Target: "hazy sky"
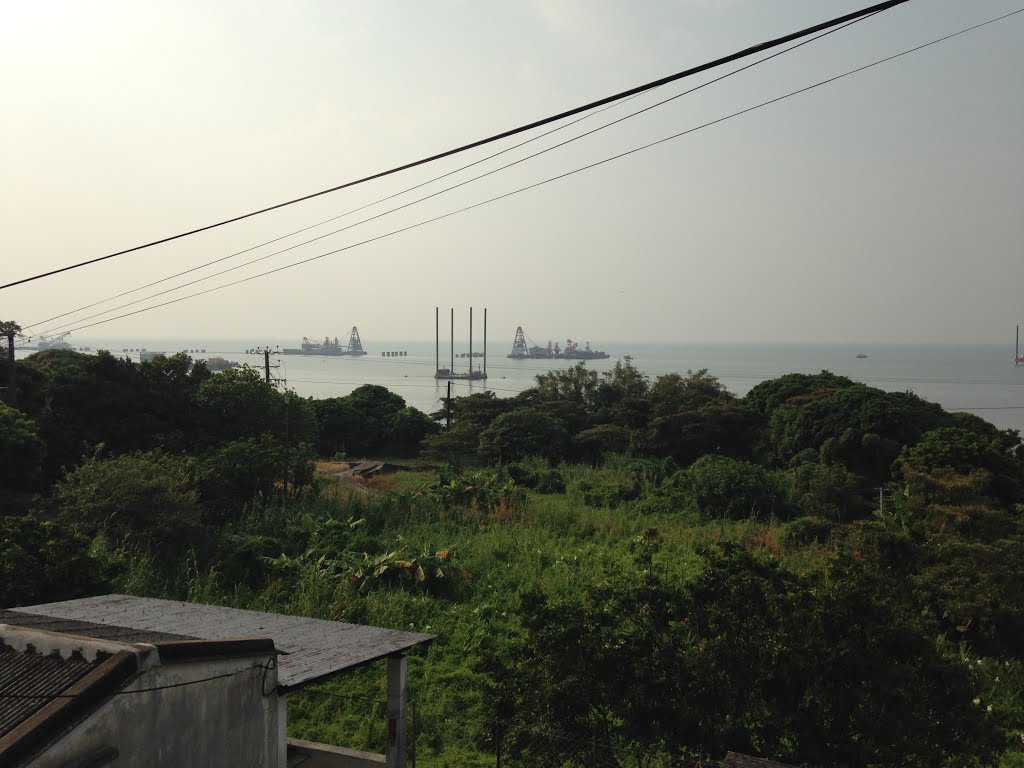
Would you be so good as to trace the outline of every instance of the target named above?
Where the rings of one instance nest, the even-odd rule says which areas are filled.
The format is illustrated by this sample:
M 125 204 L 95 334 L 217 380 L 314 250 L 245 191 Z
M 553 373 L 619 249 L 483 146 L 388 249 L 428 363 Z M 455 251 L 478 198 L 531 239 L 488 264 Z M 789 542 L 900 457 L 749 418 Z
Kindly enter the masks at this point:
M 284 339 L 343 334 L 355 323 L 368 346 L 377 340 L 433 338 L 433 306 L 489 307 L 491 340 L 508 344 L 520 323 L 533 339 L 729 341 L 1003 341 L 1024 315 L 1024 13 L 1000 23 L 621 160 L 496 203 L 251 282 L 75 333 L 80 337 Z M 867 0 L 582 0 L 342 2 L 0 0 L 0 283 L 104 254 L 330 186 L 536 119 L 869 4 Z M 908 4 L 599 133 L 447 194 L 168 296 L 166 300 L 380 235 L 681 131 L 1023 6 L 1022 0 L 913 0 Z M 0 292 L 0 318 L 34 323 L 344 213 L 512 145 L 512 140 L 208 233 Z M 650 93 L 428 187 L 223 263 L 225 268 L 360 220 L 592 128 L 699 83 L 693 79 Z M 88 324 L 74 319 L 148 294 L 142 292 L 33 330 Z

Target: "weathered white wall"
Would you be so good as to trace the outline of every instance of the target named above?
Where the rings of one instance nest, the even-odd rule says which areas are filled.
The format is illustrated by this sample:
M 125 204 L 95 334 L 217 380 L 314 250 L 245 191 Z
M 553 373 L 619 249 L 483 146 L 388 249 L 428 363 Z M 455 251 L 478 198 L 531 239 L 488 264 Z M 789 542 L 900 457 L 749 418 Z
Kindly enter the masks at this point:
M 278 768 L 283 745 L 279 745 L 280 733 L 276 669 L 264 670 L 256 665 L 267 665 L 269 656 L 172 663 L 151 668 L 123 689 L 129 691 L 166 686 L 235 672 L 231 677 L 162 690 L 115 695 L 69 733 L 28 765 L 34 768 L 64 768 L 97 755 L 112 747 L 119 754 L 111 761 L 98 764 L 115 768 L 156 768 L 212 766 L 237 766 L 241 768 Z

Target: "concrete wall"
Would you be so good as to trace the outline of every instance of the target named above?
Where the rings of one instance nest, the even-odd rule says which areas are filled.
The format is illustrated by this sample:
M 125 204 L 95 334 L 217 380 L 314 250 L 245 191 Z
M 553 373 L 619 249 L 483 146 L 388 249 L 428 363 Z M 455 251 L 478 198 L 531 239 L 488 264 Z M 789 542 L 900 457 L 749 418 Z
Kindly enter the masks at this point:
M 137 692 L 113 696 L 63 738 L 28 764 L 34 768 L 67 768 L 80 765 L 117 768 L 160 768 L 176 766 L 238 766 L 244 768 L 279 768 L 285 745 L 279 743 L 283 729 L 278 722 L 283 710 L 278 704 L 276 669 L 263 670 L 257 666 L 268 664 L 269 656 L 237 657 L 164 664 L 150 668 L 123 689 Z M 230 677 L 157 691 L 140 690 L 196 681 L 228 673 Z

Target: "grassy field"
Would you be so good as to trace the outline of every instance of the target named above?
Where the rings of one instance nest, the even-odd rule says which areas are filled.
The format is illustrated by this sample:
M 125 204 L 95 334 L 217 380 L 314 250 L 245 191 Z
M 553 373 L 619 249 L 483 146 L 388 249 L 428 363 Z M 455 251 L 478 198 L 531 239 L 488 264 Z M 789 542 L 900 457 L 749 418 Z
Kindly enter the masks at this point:
M 284 508 L 258 510 L 246 517 L 233 535 L 240 540 L 286 546 L 294 530 L 306 538 L 306 551 L 293 552 L 287 563 L 268 564 L 279 552 L 269 548 L 254 577 L 238 581 L 235 567 L 225 560 L 205 569 L 186 562 L 174 583 L 159 582 L 143 561 L 130 571 L 121 587 L 135 593 L 172 595 L 198 601 L 430 633 L 437 639 L 410 659 L 410 698 L 415 704 L 417 765 L 430 766 L 494 765 L 494 758 L 475 746 L 483 728 L 483 689 L 487 679 L 478 669 L 485 656 L 499 655 L 519 630 L 515 617 L 520 592 L 536 587 L 555 595 L 572 595 L 584 586 L 630 566 L 632 540 L 655 527 L 661 534 L 660 564 L 683 579 L 698 567 L 697 547 L 732 540 L 812 564 L 821 556 L 814 551 L 787 554 L 779 544 L 778 526 L 771 523 L 702 523 L 677 514 L 638 514 L 631 505 L 592 507 L 579 500 L 580 483 L 609 480 L 608 471 L 564 466 L 568 491 L 555 494 L 526 493 L 520 504 L 490 510 L 444 507 L 428 491 L 438 475 L 425 469 L 397 472 L 364 482 L 366 491 L 354 489 L 332 476 L 349 468 L 345 462 L 321 463 L 318 495 Z M 381 663 L 289 698 L 291 735 L 378 752 L 383 750 L 385 679 Z M 425 583 L 397 576 L 354 588 L 345 568 L 330 560 L 340 556 L 361 557 L 386 554 L 436 569 Z M 324 530 L 342 531 L 340 538 Z
M 386 475 L 355 489 L 333 476 L 344 467 L 322 464 L 317 493 L 289 506 L 252 510 L 228 537 L 237 549 L 204 568 L 193 559 L 183 564 L 175 578 L 161 580 L 143 559 L 132 564 L 120 587 L 126 591 L 435 634 L 434 643 L 410 656 L 409 683 L 414 712 L 416 765 L 431 768 L 493 766 L 496 758 L 480 745 L 486 731 L 484 693 L 489 680 L 482 666 L 489 657 L 502 658 L 521 631 L 516 618 L 520 594 L 533 588 L 570 599 L 589 586 L 634 566 L 634 543 L 655 529 L 660 543 L 654 562 L 679 581 L 691 579 L 701 566 L 700 548 L 731 541 L 778 560 L 794 571 L 812 573 L 822 568 L 831 550 L 831 543 L 787 544 L 786 525 L 776 521 L 708 521 L 649 503 L 655 483 L 645 484 L 638 500 L 594 506 L 594 488 L 619 488 L 630 473 L 613 467 L 561 466 L 566 490 L 550 494 L 526 492 L 512 504 L 453 506 L 442 503 L 436 494 L 437 472 L 423 468 Z M 376 752 L 385 750 L 385 665 L 378 664 L 289 696 L 289 732 L 293 736 Z

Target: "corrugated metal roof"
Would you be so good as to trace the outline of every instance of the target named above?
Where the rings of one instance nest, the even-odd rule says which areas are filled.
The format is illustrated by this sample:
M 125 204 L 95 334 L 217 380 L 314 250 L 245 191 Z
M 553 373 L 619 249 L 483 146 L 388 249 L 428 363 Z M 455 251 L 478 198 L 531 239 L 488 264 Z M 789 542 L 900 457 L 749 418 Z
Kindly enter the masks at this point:
M 59 618 L 16 610 L 0 609 L 0 624 L 9 624 L 37 630 L 75 635 L 130 644 L 143 643 L 155 644 L 160 642 L 201 639 L 185 635 L 151 631 L 65 618 Z
M 101 627 L 116 627 L 119 631 L 146 632 L 172 636 L 162 639 L 220 639 L 238 637 L 269 637 L 282 654 L 278 659 L 278 678 L 281 688 L 296 688 L 335 674 L 430 642 L 432 635 L 240 609 L 114 594 L 19 608 L 16 613 L 84 622 Z M 92 636 L 91 630 L 69 629 L 63 631 Z M 157 642 L 131 638 L 121 635 L 117 638 L 127 642 Z M 18 620 L 10 619 L 7 623 L 18 624 Z
M 98 662 L 90 662 L 75 657 L 65 660 L 58 656 L 44 656 L 31 652 L 20 652 L 0 642 L 0 689 L 5 695 L 0 698 L 0 737 L 4 736 L 46 705 L 57 698 L 56 694 L 62 693 L 81 679 L 97 666 Z
M 722 768 L 792 768 L 784 764 L 761 758 L 754 757 L 734 752 L 728 752 Z

